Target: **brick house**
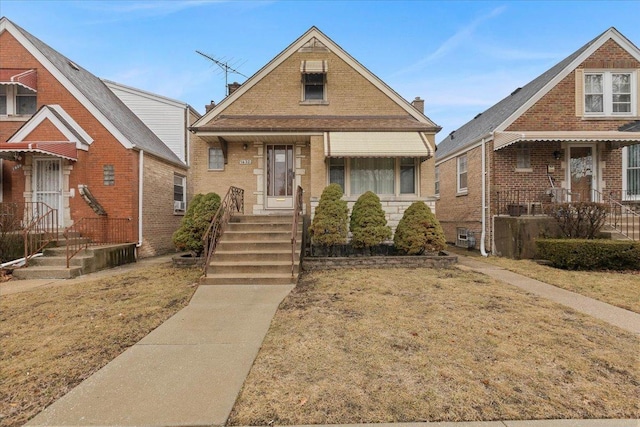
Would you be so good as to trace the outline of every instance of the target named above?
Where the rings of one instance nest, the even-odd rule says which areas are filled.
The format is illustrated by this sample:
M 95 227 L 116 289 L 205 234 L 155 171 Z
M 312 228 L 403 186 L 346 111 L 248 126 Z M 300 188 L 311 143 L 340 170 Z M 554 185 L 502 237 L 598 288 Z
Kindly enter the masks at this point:
M 350 207 L 364 191 L 370 190 L 380 195 L 390 226 L 395 227 L 406 207 L 414 201 L 423 200 L 435 209 L 433 174 L 435 147 L 435 133 L 441 129 L 423 114 L 423 101 L 417 98 L 410 104 L 319 30 L 312 27 L 241 85 L 233 85 L 231 93 L 217 105 L 213 106 L 190 128 L 200 140 L 192 145 L 191 175 L 195 193 L 214 191 L 223 196 L 231 185 L 245 189 L 245 212 L 260 215 L 276 214 L 292 210 L 294 202 L 294 191 L 299 184 L 304 190 L 304 210 L 312 214 L 323 190 L 330 183 L 341 184 Z
M 54 213 L 60 230 L 83 222 L 84 218 L 108 218 L 111 224 L 117 224 L 126 241 L 137 244 L 139 256 L 144 257 L 173 250 L 171 235 L 178 226 L 185 206 L 173 203 L 177 194 L 186 202 L 186 178 L 188 170 L 185 160 L 173 151 L 98 78 L 3 16 L 0 23 L 0 202 L 28 206 L 35 203 L 45 203 Z
M 438 146 L 436 172 L 437 211 L 448 241 L 472 246 L 501 255 L 512 252 L 508 247 L 514 243 L 502 223 L 505 216 L 534 217 L 548 203 L 567 201 L 612 201 L 628 206 L 640 201 L 640 136 L 633 128 L 640 115 L 640 50 L 614 28 L 610 28 L 540 76 L 480 114 L 446 137 Z M 527 240 L 545 230 L 539 230 L 523 237 Z

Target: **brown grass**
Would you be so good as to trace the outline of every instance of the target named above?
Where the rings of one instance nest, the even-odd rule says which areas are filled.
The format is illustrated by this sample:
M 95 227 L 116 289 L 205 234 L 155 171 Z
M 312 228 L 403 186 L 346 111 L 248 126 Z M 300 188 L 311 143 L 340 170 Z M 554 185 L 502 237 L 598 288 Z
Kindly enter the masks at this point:
M 347 270 L 306 274 L 278 311 L 230 418 L 230 425 L 310 424 L 501 420 L 508 419 L 621 418 L 640 417 L 640 368 L 638 359 L 640 339 L 632 334 L 478 274 L 456 270 L 394 269 L 390 270 Z
M 491 256 L 483 259 L 484 261 L 537 280 L 628 310 L 640 313 L 640 271 L 629 270 L 625 271 L 571 271 L 559 269 L 539 264 L 531 260 L 516 260 L 500 257 Z M 461 251 L 453 249 L 454 253 L 470 256 L 479 256 L 478 252 Z
M 0 338 L 1 342 L 0 381 L 0 426 L 21 425 L 143 337 L 169 317 L 187 304 L 195 289 L 193 285 L 201 272 L 195 270 L 175 269 L 167 265 L 146 267 L 127 273 L 71 285 L 60 286 L 5 296 L 0 300 Z

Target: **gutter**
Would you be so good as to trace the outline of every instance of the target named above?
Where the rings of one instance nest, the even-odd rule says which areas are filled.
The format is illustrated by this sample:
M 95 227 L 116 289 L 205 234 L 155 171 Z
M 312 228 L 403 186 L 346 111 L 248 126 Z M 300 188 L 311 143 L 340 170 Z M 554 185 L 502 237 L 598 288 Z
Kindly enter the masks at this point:
M 141 247 L 143 240 L 143 201 L 144 179 L 143 169 L 144 167 L 144 151 L 140 149 L 139 154 L 139 187 L 138 202 L 139 206 L 138 219 L 138 241 L 135 248 Z
M 486 139 L 482 137 L 481 145 L 482 149 L 481 150 L 482 159 L 481 164 L 481 174 L 482 196 L 482 217 L 482 227 L 480 247 L 480 251 L 483 258 L 488 256 L 485 246 L 486 232 L 486 216 L 487 204 L 486 197 L 487 199 L 486 188 Z

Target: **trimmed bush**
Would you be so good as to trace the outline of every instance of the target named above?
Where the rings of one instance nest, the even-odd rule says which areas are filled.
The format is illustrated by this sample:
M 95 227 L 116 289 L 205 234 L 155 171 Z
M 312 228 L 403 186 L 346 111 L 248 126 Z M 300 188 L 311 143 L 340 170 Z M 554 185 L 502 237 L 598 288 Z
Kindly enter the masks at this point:
M 640 269 L 640 243 L 626 240 L 584 239 L 538 239 L 536 243 L 539 258 L 550 261 L 552 266 L 563 269 L 572 270 L 617 270 Z
M 313 220 L 309 229 L 310 236 L 313 244 L 327 247 L 346 243 L 347 233 L 347 229 L 348 211 L 347 202 L 341 199 L 343 194 L 341 187 L 337 184 L 331 184 L 324 189 L 314 215 Z
M 369 248 L 380 244 L 385 240 L 391 238 L 391 229 L 387 225 L 386 217 L 381 205 L 379 197 L 371 191 L 367 191 L 359 197 L 353 207 L 350 222 L 350 230 L 352 233 L 352 245 L 356 248 Z
M 552 206 L 548 213 L 552 217 L 556 220 L 563 235 L 569 238 L 594 239 L 605 222 L 608 209 L 608 205 L 602 203 L 588 202 L 573 202 L 569 203 L 563 203 Z
M 413 202 L 405 211 L 402 218 L 397 226 L 394 238 L 394 244 L 397 249 L 409 255 L 418 255 L 428 252 L 437 252 L 446 248 L 446 243 L 443 230 L 435 216 L 423 201 Z
M 173 242 L 177 249 L 181 251 L 189 251 L 196 257 L 202 256 L 204 250 L 203 237 L 221 203 L 220 195 L 214 193 L 209 193 L 205 195 L 199 194 L 194 196 L 185 215 L 182 220 L 180 228 L 173 234 Z

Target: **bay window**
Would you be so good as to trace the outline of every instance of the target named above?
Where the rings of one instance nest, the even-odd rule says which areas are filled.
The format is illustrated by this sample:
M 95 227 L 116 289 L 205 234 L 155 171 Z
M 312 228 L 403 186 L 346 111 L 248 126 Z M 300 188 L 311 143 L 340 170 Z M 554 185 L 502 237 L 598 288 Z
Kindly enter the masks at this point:
M 416 184 L 417 180 L 417 159 L 411 158 L 328 158 L 329 182 L 341 185 L 346 196 L 358 196 L 370 190 L 378 195 L 396 195 L 417 194 Z

